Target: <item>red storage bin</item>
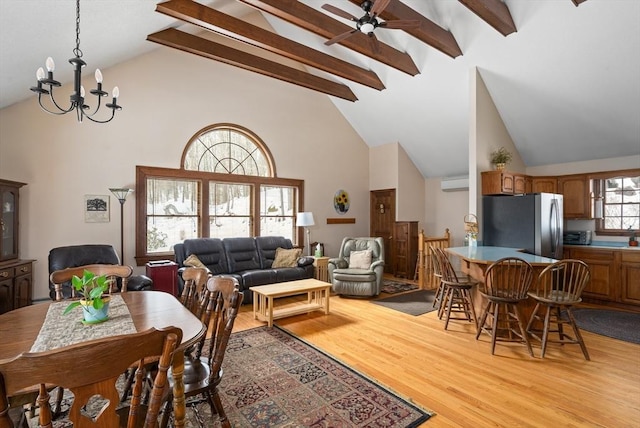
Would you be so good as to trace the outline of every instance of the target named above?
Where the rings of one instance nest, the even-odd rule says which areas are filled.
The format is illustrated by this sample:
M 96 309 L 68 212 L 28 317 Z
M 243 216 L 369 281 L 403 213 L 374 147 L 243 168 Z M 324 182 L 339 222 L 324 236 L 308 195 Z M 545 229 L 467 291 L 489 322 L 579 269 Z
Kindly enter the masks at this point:
M 175 262 L 168 260 L 162 260 L 158 261 L 151 261 L 146 264 L 146 275 L 153 280 L 153 284 L 152 288 L 153 290 L 166 292 L 176 296 L 178 295 L 178 287 L 177 272 L 178 266 Z

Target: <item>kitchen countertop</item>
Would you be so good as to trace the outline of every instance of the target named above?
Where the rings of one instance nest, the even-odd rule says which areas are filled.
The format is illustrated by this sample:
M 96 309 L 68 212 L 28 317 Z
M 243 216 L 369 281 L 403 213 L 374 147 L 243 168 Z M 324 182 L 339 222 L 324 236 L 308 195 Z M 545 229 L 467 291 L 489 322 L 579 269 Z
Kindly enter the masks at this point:
M 559 260 L 551 258 L 539 256 L 522 252 L 516 248 L 487 246 L 470 246 L 468 247 L 452 247 L 445 249 L 449 252 L 471 262 L 485 264 L 489 264 L 502 258 L 509 257 L 517 257 L 526 261 L 533 265 L 541 265 L 545 266 L 554 263 Z
M 625 250 L 636 251 L 640 250 L 639 246 L 632 247 L 628 245 L 628 242 L 612 241 L 592 241 L 591 245 L 573 245 L 565 244 L 564 247 L 577 248 L 596 248 L 600 249 L 604 248 L 608 249 Z

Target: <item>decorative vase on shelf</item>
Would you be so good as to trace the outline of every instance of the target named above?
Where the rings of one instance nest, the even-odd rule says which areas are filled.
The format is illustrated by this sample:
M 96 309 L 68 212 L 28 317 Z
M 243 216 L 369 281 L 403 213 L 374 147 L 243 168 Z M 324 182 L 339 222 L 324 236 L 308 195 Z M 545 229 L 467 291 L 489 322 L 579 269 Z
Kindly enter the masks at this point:
M 506 163 L 496 163 L 495 165 L 495 169 L 501 171 L 505 169 L 506 165 Z

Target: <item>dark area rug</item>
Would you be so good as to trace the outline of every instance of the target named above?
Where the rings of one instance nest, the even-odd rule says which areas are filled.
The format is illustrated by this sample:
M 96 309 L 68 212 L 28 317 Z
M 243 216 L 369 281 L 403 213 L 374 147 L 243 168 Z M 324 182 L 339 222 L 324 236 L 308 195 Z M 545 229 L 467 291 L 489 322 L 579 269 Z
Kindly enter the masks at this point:
M 418 316 L 435 310 L 433 303 L 435 295 L 435 292 L 431 290 L 420 290 L 371 301 L 372 303 L 411 315 Z
M 383 286 L 381 289 L 382 292 L 390 294 L 394 294 L 407 291 L 414 290 L 418 288 L 418 286 L 413 284 L 388 280 L 384 279 L 383 282 Z
M 417 427 L 430 418 L 431 414 L 397 395 L 307 343 L 277 327 L 269 328 L 264 326 L 232 334 L 223 365 L 224 374 L 220 386 L 220 395 L 228 418 L 234 428 L 248 427 Z M 220 426 L 217 415 L 212 416 L 208 403 L 199 401 L 187 403 L 186 428 L 207 428 Z M 70 427 L 70 422 L 63 417 L 54 422 L 54 427 Z M 71 398 L 66 396 L 63 410 L 67 413 Z M 33 418 L 30 426 L 37 426 L 37 418 Z
M 636 313 L 612 310 L 596 309 L 579 308 L 572 310 L 579 328 L 583 330 L 628 342 L 640 344 L 640 314 Z

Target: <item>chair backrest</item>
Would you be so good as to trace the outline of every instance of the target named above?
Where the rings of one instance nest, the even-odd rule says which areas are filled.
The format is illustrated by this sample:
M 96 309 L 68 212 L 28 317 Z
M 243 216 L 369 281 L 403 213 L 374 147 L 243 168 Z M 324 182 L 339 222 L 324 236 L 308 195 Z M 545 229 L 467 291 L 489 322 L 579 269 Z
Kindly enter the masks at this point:
M 181 303 L 193 313 L 197 316 L 200 317 L 201 302 L 199 301 L 204 297 L 204 293 L 206 290 L 206 285 L 209 274 L 208 270 L 203 268 L 187 267 L 182 272 L 182 278 L 184 282 L 184 286 L 180 298 Z
M 351 252 L 356 251 L 371 250 L 372 254 L 371 264 L 380 260 L 384 261 L 384 240 L 380 237 L 361 237 L 357 238 L 345 237 L 342 242 L 338 258 L 349 261 L 350 255 Z
M 425 235 L 423 230 L 420 230 L 418 238 L 418 260 L 417 267 L 419 284 L 421 288 L 430 288 L 437 287 L 440 280 L 435 274 L 436 267 L 434 263 L 436 259 L 433 252 L 433 248 L 440 248 L 444 249 L 450 247 L 451 238 L 449 229 L 447 228 L 442 237 L 429 237 Z
M 442 277 L 443 268 L 442 270 L 442 264 L 440 260 L 440 256 L 438 253 L 438 248 L 434 246 L 429 246 L 429 256 L 431 259 L 429 264 L 432 268 L 432 274 L 436 276 L 441 281 Z
M 533 279 L 533 267 L 526 261 L 516 257 L 507 257 L 496 261 L 488 267 L 485 273 L 484 289 L 484 293 L 489 296 L 512 300 L 521 300 L 526 298 Z
M 540 297 L 560 303 L 565 302 L 575 302 L 580 300 L 582 292 L 590 280 L 590 270 L 587 264 L 582 261 L 573 259 L 565 259 L 548 266 L 541 272 L 535 286 L 535 294 Z
M 12 359 L 0 361 L 0 427 L 12 426 L 8 416 L 8 396 L 28 387 L 40 384 L 40 426 L 51 426 L 51 411 L 49 407 L 49 398 L 45 384 L 58 385 L 70 390 L 75 398 L 69 412 L 69 418 L 75 428 L 110 428 L 122 426 L 116 410 L 120 400 L 116 387 L 116 383 L 120 375 L 131 366 L 137 363 L 138 372 L 129 411 L 127 427 L 132 428 L 138 424 L 137 418 L 145 418 L 144 427 L 157 426 L 163 392 L 167 385 L 167 371 L 171 363 L 173 352 L 182 339 L 182 331 L 174 326 L 161 330 L 151 329 L 140 333 L 110 337 L 86 342 L 41 353 L 24 353 Z M 144 410 L 140 406 L 143 387 L 142 374 L 145 357 L 159 357 L 158 369 L 150 396 L 146 415 L 140 413 Z M 81 413 L 89 401 L 94 402 L 94 395 L 106 401 L 94 417 L 95 421 Z
M 451 284 L 459 283 L 460 281 L 452 264 L 450 261 L 448 256 L 443 247 L 432 247 L 433 250 L 436 256 L 440 271 L 442 281 Z
M 122 292 L 127 292 L 127 282 L 133 271 L 130 266 L 115 265 L 107 264 L 95 264 L 69 268 L 52 272 L 50 276 L 50 282 L 54 285 L 56 302 L 64 298 L 61 285 L 71 280 L 73 276 L 82 277 L 84 270 L 88 270 L 98 276 L 105 275 L 111 279 L 109 293 L 113 292 L 116 289 L 115 284 L 117 278 L 120 278 L 122 283 Z M 75 289 L 71 288 L 71 297 L 76 297 Z
M 214 386 L 219 380 L 220 372 L 222 364 L 231 332 L 240 307 L 242 303 L 243 295 L 238 289 L 238 283 L 236 279 L 231 277 L 225 277 L 215 276 L 208 279 L 207 284 L 207 289 L 214 299 L 215 303 L 214 309 L 212 315 L 205 325 L 209 325 L 209 334 L 206 336 L 210 336 L 208 361 L 211 369 L 209 383 Z

